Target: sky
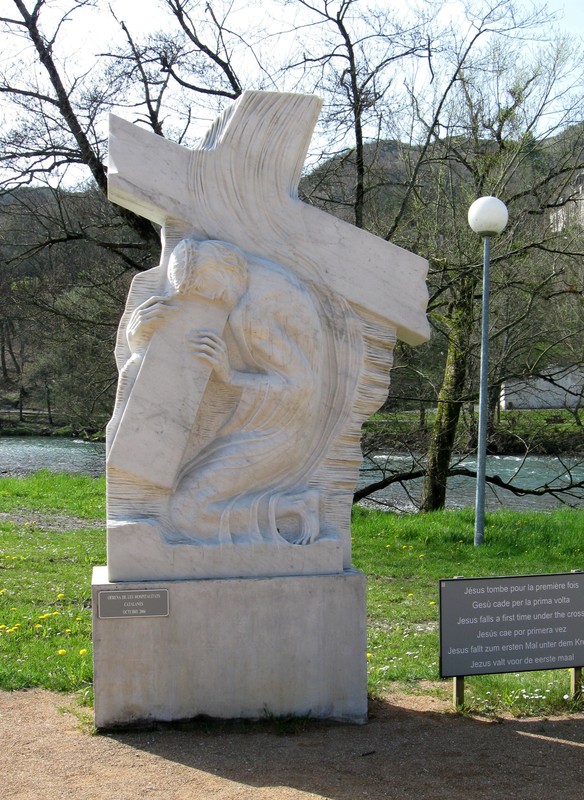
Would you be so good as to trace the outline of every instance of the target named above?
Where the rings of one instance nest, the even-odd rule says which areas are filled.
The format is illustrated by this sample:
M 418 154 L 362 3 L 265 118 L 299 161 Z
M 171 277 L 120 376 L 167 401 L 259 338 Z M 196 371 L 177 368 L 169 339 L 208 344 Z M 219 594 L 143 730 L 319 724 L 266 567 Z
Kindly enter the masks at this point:
M 584 4 L 583 0 L 548 0 L 547 5 L 550 10 L 557 12 L 564 17 L 561 21 L 560 26 L 566 31 L 573 34 L 584 36 Z
M 152 31 L 154 20 L 159 19 L 163 25 L 164 16 L 159 10 L 158 0 L 110 0 L 110 5 L 119 18 L 130 23 L 133 31 Z M 532 5 L 541 7 L 546 6 L 549 10 L 558 14 L 558 26 L 569 34 L 584 36 L 584 0 L 519 0 L 519 4 L 528 7 Z M 96 28 L 106 29 L 114 24 L 108 14 L 104 14 L 102 6 L 102 10 L 92 15 L 91 28 L 88 32 L 89 40 L 96 39 Z M 276 15 L 281 10 L 282 3 L 275 0 L 257 0 L 258 17 L 263 18 L 273 10 Z M 412 6 L 412 0 L 363 0 L 363 6 L 378 4 L 385 8 L 393 6 L 398 8 L 402 5 L 405 10 Z M 0 0 L 0 10 L 9 9 L 13 0 Z M 49 0 L 57 6 L 70 4 L 65 0 Z M 245 0 L 235 0 L 234 7 L 246 5 Z M 245 12 L 248 22 L 250 13 L 248 7 Z
M 61 31 L 66 34 L 64 44 L 68 51 L 72 75 L 74 71 L 73 63 L 79 59 L 91 71 L 97 53 L 107 52 L 110 36 L 119 38 L 119 27 L 105 9 L 107 2 L 101 2 L 98 11 L 84 10 Z M 133 35 L 138 39 L 141 35 L 165 27 L 165 13 L 160 11 L 160 0 L 108 0 L 119 20 L 127 21 Z M 516 0 L 517 4 L 526 7 L 546 7 L 549 11 L 558 13 L 557 27 L 566 33 L 584 38 L 584 0 Z M 251 12 L 245 0 L 233 0 L 236 7 L 246 6 L 243 29 L 251 34 L 270 12 L 275 16 L 282 10 L 282 0 L 254 0 Z M 194 136 L 202 135 L 218 112 L 210 103 L 209 108 L 193 110 L 193 114 L 201 114 L 193 127 Z M 358 8 L 377 4 L 383 8 L 398 8 L 411 9 L 412 0 L 363 0 L 356 4 Z M 20 44 L 16 41 L 16 52 L 6 47 L 0 49 L 0 68 L 19 55 Z M 55 20 L 60 19 L 59 9 L 71 8 L 71 0 L 47 0 L 47 9 L 55 8 Z M 286 41 L 280 40 L 272 48 L 283 64 L 286 60 L 283 48 L 294 44 L 291 36 Z M 15 16 L 13 0 L 0 0 L 0 16 Z M 463 0 L 442 0 L 443 13 L 450 15 Z M 300 18 L 302 5 L 292 0 L 290 6 Z M 295 91 L 294 85 L 283 85 L 280 80 L 277 87 L 281 90 Z M 219 9 L 223 0 L 212 0 L 213 7 Z M 126 117 L 127 111 L 122 108 L 118 113 Z M 26 0 L 28 7 L 32 5 L 33 0 Z M 257 9 L 257 20 L 252 9 Z M 235 20 L 234 27 L 241 29 Z M 204 0 L 198 0 L 202 8 Z M 82 25 L 77 19 L 84 19 Z
M 84 10 L 67 25 L 67 46 L 71 48 L 73 57 L 91 57 L 97 52 L 103 51 L 108 32 L 119 35 L 119 29 L 112 17 L 104 8 L 108 2 L 102 2 L 97 10 Z M 109 4 L 119 20 L 127 21 L 134 36 L 154 31 L 157 27 L 164 28 L 168 13 L 160 10 L 161 0 L 109 0 Z M 548 10 L 558 14 L 557 27 L 569 34 L 584 37 L 584 0 L 516 0 L 517 4 L 526 8 L 547 6 Z M 265 22 L 266 16 L 282 14 L 282 0 L 252 0 L 251 11 L 247 0 L 233 0 L 234 8 L 244 7 L 244 17 L 248 32 L 253 32 L 255 19 L 253 8 L 257 8 L 257 21 Z M 361 0 L 364 7 L 378 5 L 383 8 L 403 8 L 404 12 L 412 8 L 412 0 Z M 71 0 L 47 0 L 47 7 L 42 13 L 47 14 L 47 8 L 55 8 L 55 18 L 60 18 L 59 9 L 71 7 Z M 0 16 L 13 16 L 14 0 L 0 0 Z M 458 0 L 444 0 L 443 9 L 450 15 Z M 301 5 L 293 0 L 288 7 L 295 10 L 298 20 L 302 18 Z M 217 9 L 221 8 L 222 0 L 216 0 L 213 4 Z M 280 40 L 277 47 L 282 48 L 284 43 Z M 27 5 L 32 5 L 32 0 L 27 0 Z M 203 7 L 203 0 L 199 0 L 200 6 Z M 361 2 L 357 2 L 356 7 L 361 6 Z M 77 22 L 83 18 L 84 24 Z M 0 63 L 3 58 L 0 51 Z M 234 21 L 236 28 L 240 26 Z M 287 18 L 292 18 L 289 12 Z
M 584 36 L 584 0 L 549 0 L 545 1 L 533 0 L 533 4 L 539 6 L 546 5 L 550 11 L 557 12 L 561 18 L 558 22 L 559 26 L 570 33 Z M 111 4 L 118 14 L 119 11 L 123 17 L 131 18 L 134 24 L 143 25 L 147 30 L 151 24 L 151 18 L 148 13 L 144 13 L 145 9 L 155 8 L 156 4 L 153 0 L 112 0 Z M 257 5 L 263 14 L 269 11 L 271 7 L 275 5 L 271 0 L 258 0 Z M 403 5 L 404 9 L 411 6 L 411 0 L 393 0 L 394 5 L 398 6 Z M 386 7 L 392 3 L 382 0 L 380 4 Z

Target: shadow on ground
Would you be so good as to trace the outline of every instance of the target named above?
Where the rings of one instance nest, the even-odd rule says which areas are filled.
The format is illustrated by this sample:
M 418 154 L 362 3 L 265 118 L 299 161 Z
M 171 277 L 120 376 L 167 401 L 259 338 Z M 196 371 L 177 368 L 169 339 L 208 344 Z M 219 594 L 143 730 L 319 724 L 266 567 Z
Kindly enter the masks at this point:
M 294 732 L 272 721 L 255 724 L 196 722 L 178 725 L 156 726 L 149 730 L 109 733 L 109 737 L 124 746 L 210 777 L 209 797 L 303 797 L 302 793 L 332 800 L 353 800 L 357 797 L 436 800 L 512 798 L 518 800 L 580 799 L 584 780 L 584 720 L 581 716 L 564 719 L 484 720 L 451 713 L 442 706 L 434 710 L 412 709 L 389 699 L 370 703 L 370 722 L 363 726 L 333 726 L 310 722 Z M 221 781 L 262 790 L 274 789 L 273 795 L 228 793 Z

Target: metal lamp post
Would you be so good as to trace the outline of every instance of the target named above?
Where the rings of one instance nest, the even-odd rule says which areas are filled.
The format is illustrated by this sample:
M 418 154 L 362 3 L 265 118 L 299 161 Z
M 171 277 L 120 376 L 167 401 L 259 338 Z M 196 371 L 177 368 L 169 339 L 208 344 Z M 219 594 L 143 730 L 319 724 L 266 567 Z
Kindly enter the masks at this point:
M 490 261 L 490 237 L 499 234 L 504 230 L 508 220 L 508 213 L 505 204 L 495 197 L 488 196 L 477 199 L 471 206 L 468 212 L 468 222 L 473 231 L 483 237 L 484 244 L 481 342 L 479 407 L 479 425 L 477 451 L 477 469 L 475 515 L 474 546 L 484 543 L 485 476 L 488 411 L 488 378 L 489 344 L 488 329 L 489 323 Z

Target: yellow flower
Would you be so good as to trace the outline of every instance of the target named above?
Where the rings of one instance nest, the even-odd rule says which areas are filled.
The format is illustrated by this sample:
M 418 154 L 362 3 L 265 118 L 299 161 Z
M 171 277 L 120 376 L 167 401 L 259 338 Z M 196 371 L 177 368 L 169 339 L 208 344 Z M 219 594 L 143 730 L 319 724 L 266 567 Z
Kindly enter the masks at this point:
M 372 653 L 368 652 L 367 654 L 367 658 L 369 659 L 372 658 Z
M 408 595 L 408 597 L 412 597 L 415 595 L 412 593 L 408 593 L 407 597 Z
M 0 595 L 5 593 L 6 591 L 6 589 L 0 589 Z
M 87 653 L 87 649 L 83 648 L 79 650 L 79 655 L 81 656 L 85 656 Z
M 1 624 L 0 626 L 0 630 L 6 629 L 6 625 L 5 624 Z
M 61 614 L 59 613 L 61 612 L 55 611 L 51 613 L 53 614 L 51 615 L 56 616 Z
M 62 656 L 66 655 L 67 651 L 64 649 L 59 649 L 58 651 L 58 655 Z
M 65 594 L 61 592 L 62 593 L 58 593 L 57 596 L 58 599 L 63 599 L 65 596 Z
M 39 623 L 38 623 L 36 624 L 35 624 L 34 628 L 37 629 L 42 629 L 43 626 Z
M 435 601 L 430 601 L 429 604 L 431 606 L 435 605 Z

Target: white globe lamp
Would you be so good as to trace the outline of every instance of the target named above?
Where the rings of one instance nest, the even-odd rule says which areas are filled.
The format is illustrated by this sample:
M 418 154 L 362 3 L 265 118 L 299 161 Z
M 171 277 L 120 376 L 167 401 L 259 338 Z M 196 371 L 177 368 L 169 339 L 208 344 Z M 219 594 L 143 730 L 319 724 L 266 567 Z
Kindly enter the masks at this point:
M 490 196 L 486 196 L 478 199 L 470 206 L 468 213 L 468 222 L 473 231 L 482 236 L 491 236 L 500 234 L 506 226 L 508 221 L 508 213 L 506 205 L 496 197 Z

